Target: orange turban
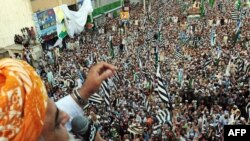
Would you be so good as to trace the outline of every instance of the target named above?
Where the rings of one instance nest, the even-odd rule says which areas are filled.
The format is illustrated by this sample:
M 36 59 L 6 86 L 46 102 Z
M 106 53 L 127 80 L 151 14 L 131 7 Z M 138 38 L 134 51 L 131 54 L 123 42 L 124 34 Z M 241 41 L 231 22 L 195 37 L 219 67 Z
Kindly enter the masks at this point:
M 45 117 L 48 97 L 45 87 L 42 81 L 32 67 L 25 62 L 17 60 L 9 59 L 1 59 L 0 62 L 0 140 L 21 141 L 34 141 L 38 140 L 42 130 L 43 124 Z

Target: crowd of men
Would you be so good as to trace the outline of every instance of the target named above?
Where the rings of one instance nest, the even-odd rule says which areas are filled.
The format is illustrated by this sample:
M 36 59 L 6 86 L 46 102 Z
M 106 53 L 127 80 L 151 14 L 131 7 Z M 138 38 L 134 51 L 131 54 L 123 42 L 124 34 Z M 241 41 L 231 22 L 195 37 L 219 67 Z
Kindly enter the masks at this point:
M 94 30 L 84 32 L 73 39 L 66 39 L 66 48 L 55 47 L 45 50 L 36 70 L 42 77 L 46 85 L 49 97 L 56 101 L 69 94 L 75 89 L 81 87 L 86 78 L 86 74 L 91 66 L 97 62 L 104 61 L 114 65 L 118 68 L 117 75 L 107 81 L 110 96 L 106 97 L 105 90 L 101 89 L 97 95 L 100 100 L 92 100 L 85 110 L 85 114 L 98 126 L 102 136 L 108 140 L 154 140 L 169 140 L 200 140 L 217 141 L 223 139 L 223 125 L 244 125 L 250 123 L 249 117 L 250 97 L 249 93 L 250 87 L 250 60 L 249 56 L 250 22 L 250 9 L 243 6 L 238 7 L 233 0 L 220 0 L 212 5 L 205 1 L 199 8 L 203 7 L 205 10 L 200 13 L 201 17 L 197 18 L 189 13 L 189 9 L 196 8 L 193 0 L 188 1 L 176 0 L 151 0 L 145 9 L 141 4 L 130 5 L 130 19 L 124 22 L 118 17 L 106 17 L 106 22 L 102 25 L 95 25 Z M 162 95 L 160 86 L 164 86 Z

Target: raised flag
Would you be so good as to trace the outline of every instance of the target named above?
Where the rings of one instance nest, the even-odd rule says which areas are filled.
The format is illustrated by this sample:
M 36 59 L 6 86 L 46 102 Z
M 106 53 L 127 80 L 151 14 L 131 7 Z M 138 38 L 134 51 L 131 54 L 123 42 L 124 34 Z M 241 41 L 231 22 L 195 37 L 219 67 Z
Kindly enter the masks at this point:
M 112 39 L 112 36 L 110 36 L 109 39 L 110 53 L 110 54 L 112 58 L 113 59 L 115 55 L 114 50 Z
M 211 32 L 211 36 L 210 40 L 211 46 L 215 46 L 216 42 L 216 32 L 215 27 L 212 27 Z
M 205 16 L 205 11 L 204 0 L 202 0 L 201 3 L 201 9 L 200 7 L 201 16 Z
M 107 80 L 103 81 L 103 82 L 101 86 L 104 92 L 104 100 L 106 104 L 106 105 L 110 106 L 110 90 L 108 84 L 108 80 Z
M 163 80 L 161 77 L 160 72 L 160 67 L 158 64 L 156 76 L 157 78 L 157 87 L 158 93 L 162 101 L 166 104 L 168 108 L 171 108 L 170 95 L 171 94 L 167 93 L 166 88 L 164 85 Z
M 216 0 L 209 0 L 209 5 L 213 8 L 215 1 Z
M 166 124 L 170 127 L 172 128 L 173 124 L 172 126 L 172 116 L 169 110 L 170 109 L 163 109 L 165 110 L 160 110 L 158 115 L 156 117 L 159 123 L 162 124 Z
M 145 97 L 144 96 L 144 101 L 143 101 L 146 109 L 148 113 L 149 111 L 150 113 L 151 108 L 149 104 L 149 102 L 148 97 L 144 95 Z
M 103 100 L 103 99 L 99 94 L 95 93 L 94 94 L 90 96 L 89 101 L 89 103 L 96 103 L 101 104 Z
M 237 11 L 235 10 L 231 12 L 231 16 L 232 20 L 237 20 L 239 18 L 238 15 Z
M 157 66 L 159 59 L 159 53 L 157 45 L 155 48 L 155 68 L 157 68 Z
M 237 10 L 239 11 L 241 7 L 241 0 L 238 0 L 237 3 Z
M 250 101 L 246 106 L 246 111 L 249 121 L 250 119 Z

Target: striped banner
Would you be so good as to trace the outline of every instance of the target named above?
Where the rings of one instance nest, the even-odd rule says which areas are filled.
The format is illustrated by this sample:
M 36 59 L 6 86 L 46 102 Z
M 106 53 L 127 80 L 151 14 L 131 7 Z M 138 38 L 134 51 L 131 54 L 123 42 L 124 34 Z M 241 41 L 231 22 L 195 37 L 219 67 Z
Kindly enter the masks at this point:
M 130 125 L 128 129 L 128 133 L 129 132 L 135 135 L 139 135 L 143 134 L 144 131 L 142 126 L 132 125 Z
M 165 110 L 160 110 L 159 114 L 156 116 L 157 119 L 160 124 L 166 124 L 170 127 L 174 126 L 172 124 L 172 119 L 171 114 L 169 110 L 170 109 L 163 109 Z
M 246 111 L 249 121 L 250 119 L 250 102 L 248 102 L 248 104 L 246 106 Z
M 231 16 L 232 20 L 237 20 L 239 18 L 238 14 L 236 10 L 235 10 L 231 12 Z
M 157 81 L 157 87 L 158 93 L 161 99 L 167 106 L 169 109 L 171 106 L 170 101 L 169 97 L 170 99 L 170 95 L 168 92 L 167 94 L 166 87 L 164 87 L 163 80 L 161 77 L 160 72 L 160 66 L 158 63 L 157 74 L 156 73 Z
M 210 58 L 207 60 L 206 61 L 203 65 L 202 68 L 205 68 L 213 62 L 214 61 Z
M 242 71 L 246 70 L 245 73 L 247 72 L 247 67 L 248 67 L 247 65 L 245 69 L 245 63 L 243 59 L 239 57 L 236 58 L 232 59 L 231 62 L 236 65 L 236 67 L 237 73 L 244 72 Z
M 210 40 L 211 46 L 215 46 L 216 42 L 216 37 L 215 36 L 216 32 L 215 27 L 212 27 L 211 31 L 211 35 Z
M 149 104 L 149 103 L 148 99 L 146 95 L 144 95 L 145 97 L 144 96 L 144 101 L 143 101 L 146 109 L 148 113 L 149 111 L 150 113 L 151 108 Z
M 89 101 L 89 103 L 96 103 L 101 104 L 103 100 L 103 99 L 99 94 L 95 93 L 94 94 L 90 96 Z
M 176 59 L 184 59 L 185 58 L 184 54 L 179 51 L 175 51 L 174 56 Z
M 103 82 L 101 86 L 104 92 L 104 100 L 106 104 L 106 105 L 110 106 L 110 90 L 108 86 L 108 80 L 107 80 L 103 81 Z

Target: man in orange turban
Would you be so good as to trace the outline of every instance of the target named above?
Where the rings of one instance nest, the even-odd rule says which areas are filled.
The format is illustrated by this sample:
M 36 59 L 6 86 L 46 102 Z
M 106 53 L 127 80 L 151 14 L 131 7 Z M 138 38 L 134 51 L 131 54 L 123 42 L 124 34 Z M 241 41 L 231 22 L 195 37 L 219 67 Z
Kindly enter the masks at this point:
M 39 140 L 50 141 L 66 141 L 70 140 L 70 135 L 64 126 L 69 119 L 69 116 L 64 112 L 60 110 L 56 107 L 55 103 L 48 98 L 46 90 L 44 85 L 41 79 L 30 65 L 23 61 L 10 59 L 1 59 L 0 62 L 0 140 L 7 141 L 35 141 Z M 115 70 L 115 67 L 106 63 L 100 63 L 90 69 L 88 76 L 86 81 L 79 91 L 81 98 L 87 100 L 94 92 L 98 90 L 103 80 L 104 80 L 112 76 Z

